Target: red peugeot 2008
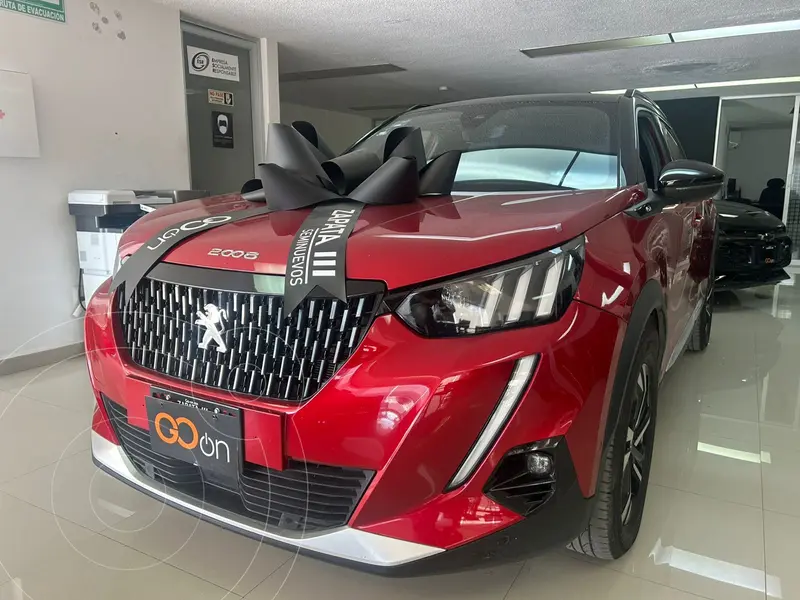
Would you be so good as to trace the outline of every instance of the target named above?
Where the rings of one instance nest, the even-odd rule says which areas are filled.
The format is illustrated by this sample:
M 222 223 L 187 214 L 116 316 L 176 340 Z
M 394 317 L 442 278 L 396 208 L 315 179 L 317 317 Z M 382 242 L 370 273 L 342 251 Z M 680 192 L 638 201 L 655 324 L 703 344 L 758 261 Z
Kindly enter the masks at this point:
M 640 526 L 652 459 L 659 381 L 685 348 L 703 350 L 710 337 L 716 216 L 713 200 L 721 191 L 722 173 L 712 166 L 685 159 L 676 135 L 658 107 L 638 92 L 617 96 L 525 96 L 461 102 L 410 110 L 378 128 L 340 157 L 331 158 L 308 127 L 275 128 L 260 176 L 236 194 L 171 205 L 146 215 L 125 233 L 120 248 L 120 271 L 90 299 L 85 324 L 87 355 L 96 403 L 91 446 L 96 464 L 112 476 L 179 509 L 244 534 L 366 568 L 395 572 L 522 557 L 558 544 L 601 558 L 618 558 L 631 547 Z

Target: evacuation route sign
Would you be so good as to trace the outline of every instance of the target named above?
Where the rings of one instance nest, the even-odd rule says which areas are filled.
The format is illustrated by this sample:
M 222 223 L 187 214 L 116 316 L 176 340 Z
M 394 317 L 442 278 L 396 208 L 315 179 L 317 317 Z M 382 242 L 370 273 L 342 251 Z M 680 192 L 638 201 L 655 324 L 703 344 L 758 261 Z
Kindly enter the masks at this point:
M 0 9 L 5 9 L 53 21 L 64 23 L 66 22 L 64 0 L 0 0 Z

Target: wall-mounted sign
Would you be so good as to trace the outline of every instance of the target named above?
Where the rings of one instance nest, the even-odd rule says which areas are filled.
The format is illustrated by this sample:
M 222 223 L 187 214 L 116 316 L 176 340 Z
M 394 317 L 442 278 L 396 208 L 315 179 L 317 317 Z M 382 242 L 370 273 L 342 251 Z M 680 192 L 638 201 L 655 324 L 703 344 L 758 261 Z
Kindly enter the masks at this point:
M 0 9 L 5 9 L 53 21 L 64 23 L 66 22 L 64 0 L 0 0 Z
M 234 106 L 234 94 L 231 92 L 227 92 L 219 90 L 208 89 L 208 102 L 211 104 L 215 104 L 227 106 Z
M 17 157 L 34 158 L 40 156 L 38 133 L 34 103 L 32 80 L 29 74 L 0 70 L 0 157 Z
M 237 56 L 233 55 L 204 49 L 192 46 L 187 46 L 187 57 L 189 74 L 233 81 L 239 81 L 239 60 Z
M 212 111 L 212 138 L 214 147 L 231 149 L 234 148 L 233 115 L 232 113 Z

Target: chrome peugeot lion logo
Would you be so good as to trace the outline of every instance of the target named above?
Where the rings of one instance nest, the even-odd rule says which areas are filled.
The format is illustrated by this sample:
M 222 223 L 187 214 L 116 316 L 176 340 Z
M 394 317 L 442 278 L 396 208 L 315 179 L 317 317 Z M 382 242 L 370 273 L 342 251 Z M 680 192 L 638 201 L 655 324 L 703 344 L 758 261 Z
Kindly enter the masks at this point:
M 222 337 L 225 330 L 224 321 L 228 318 L 225 309 L 219 309 L 215 304 L 206 304 L 203 311 L 196 311 L 198 318 L 195 322 L 195 324 L 205 328 L 205 332 L 201 341 L 198 346 L 201 349 L 207 349 L 212 341 L 216 343 L 216 349 L 219 353 L 223 353 L 227 351 L 227 347 Z

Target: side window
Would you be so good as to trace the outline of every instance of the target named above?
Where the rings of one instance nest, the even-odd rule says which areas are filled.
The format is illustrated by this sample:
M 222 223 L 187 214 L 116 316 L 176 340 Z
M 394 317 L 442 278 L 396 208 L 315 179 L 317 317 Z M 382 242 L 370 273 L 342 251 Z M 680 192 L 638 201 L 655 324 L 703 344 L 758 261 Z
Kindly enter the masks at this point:
M 664 121 L 661 122 L 663 134 L 671 160 L 685 159 L 685 154 L 681 145 L 675 133 Z
M 656 131 L 655 123 L 644 112 L 640 112 L 637 118 L 638 139 L 640 159 L 642 164 L 645 175 L 648 188 L 652 189 L 656 189 L 656 183 L 661 172 L 666 162 L 665 152 Z

